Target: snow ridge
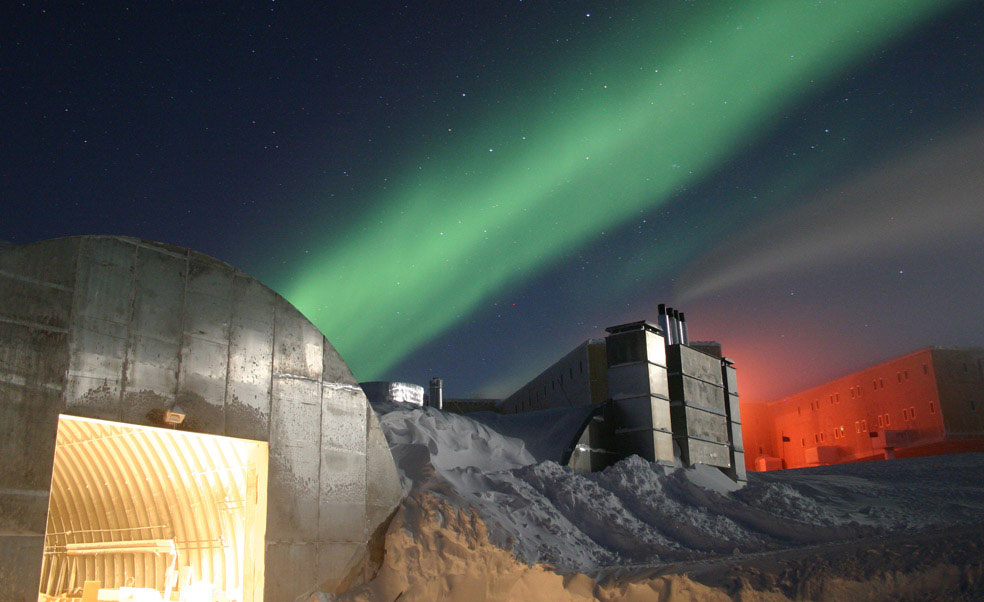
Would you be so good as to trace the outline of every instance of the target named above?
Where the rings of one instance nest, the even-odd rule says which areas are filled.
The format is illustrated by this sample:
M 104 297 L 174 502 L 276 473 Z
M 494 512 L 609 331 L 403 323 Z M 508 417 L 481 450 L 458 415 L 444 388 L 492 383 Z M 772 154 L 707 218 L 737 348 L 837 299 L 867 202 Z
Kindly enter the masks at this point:
M 741 489 L 716 468 L 701 465 L 691 468 L 658 466 L 633 456 L 599 473 L 580 475 L 551 461 L 537 462 L 520 440 L 504 436 L 489 427 L 467 417 L 403 404 L 374 405 L 407 489 L 425 489 L 460 508 L 473 507 L 488 525 L 490 540 L 528 564 L 546 563 L 565 573 L 596 573 L 610 567 L 660 564 L 737 553 L 753 553 L 825 542 L 850 540 L 896 529 L 971 522 L 984 511 L 984 454 L 967 454 L 962 471 L 941 473 L 930 457 L 905 469 L 894 463 L 824 467 L 840 471 L 827 479 L 822 468 L 751 475 L 748 485 Z

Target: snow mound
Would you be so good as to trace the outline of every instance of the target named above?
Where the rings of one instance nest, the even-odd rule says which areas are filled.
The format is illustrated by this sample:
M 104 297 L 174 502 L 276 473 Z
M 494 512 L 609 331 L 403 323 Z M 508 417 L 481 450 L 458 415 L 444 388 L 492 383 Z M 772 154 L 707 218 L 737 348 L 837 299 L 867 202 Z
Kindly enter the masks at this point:
M 476 511 L 488 526 L 488 539 L 528 564 L 544 563 L 564 572 L 597 574 L 609 568 L 652 565 L 743 553 L 755 553 L 834 541 L 846 541 L 898 529 L 973 522 L 984 510 L 984 454 L 968 454 L 960 471 L 943 471 L 928 458 L 928 468 L 913 467 L 913 462 L 883 462 L 751 475 L 747 486 L 740 488 L 716 468 L 704 466 L 690 468 L 658 466 L 633 456 L 597 473 L 581 476 L 552 461 L 537 462 L 520 439 L 508 437 L 468 417 L 402 404 L 374 405 L 407 487 L 432 493 L 453 506 Z M 414 530 L 412 519 L 402 528 Z

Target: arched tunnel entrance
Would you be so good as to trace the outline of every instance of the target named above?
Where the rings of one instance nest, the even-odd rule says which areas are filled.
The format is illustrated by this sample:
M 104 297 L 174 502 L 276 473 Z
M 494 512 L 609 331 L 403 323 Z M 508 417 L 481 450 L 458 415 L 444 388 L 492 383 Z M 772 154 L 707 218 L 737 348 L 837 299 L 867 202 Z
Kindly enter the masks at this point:
M 40 582 L 40 601 L 55 600 L 82 595 L 91 600 L 186 600 L 190 602 L 262 601 L 267 487 L 268 443 L 61 415 L 59 417 Z

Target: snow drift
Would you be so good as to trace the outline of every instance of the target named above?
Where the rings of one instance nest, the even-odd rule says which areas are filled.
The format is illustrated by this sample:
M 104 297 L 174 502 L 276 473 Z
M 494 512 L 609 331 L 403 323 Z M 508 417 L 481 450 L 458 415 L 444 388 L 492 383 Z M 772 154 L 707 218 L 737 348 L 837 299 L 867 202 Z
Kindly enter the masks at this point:
M 939 594 L 939 582 L 954 592 L 984 591 L 984 528 L 984 453 L 751 474 L 747 485 L 741 488 L 714 467 L 662 467 L 632 456 L 601 472 L 581 476 L 551 461 L 537 461 L 521 440 L 508 437 L 468 417 L 402 404 L 375 405 L 408 494 L 386 535 L 386 555 L 377 579 L 338 598 L 352 601 L 427 600 L 729 600 L 840 599 L 844 596 L 889 600 L 901 596 Z M 911 536 L 919 529 L 933 541 L 919 545 L 926 554 L 899 555 L 900 544 L 912 549 Z M 948 527 L 963 538 L 960 544 L 949 545 L 931 526 Z M 880 558 L 881 570 L 864 558 Z M 891 539 L 904 533 L 903 544 Z M 700 573 L 703 583 L 689 579 Z

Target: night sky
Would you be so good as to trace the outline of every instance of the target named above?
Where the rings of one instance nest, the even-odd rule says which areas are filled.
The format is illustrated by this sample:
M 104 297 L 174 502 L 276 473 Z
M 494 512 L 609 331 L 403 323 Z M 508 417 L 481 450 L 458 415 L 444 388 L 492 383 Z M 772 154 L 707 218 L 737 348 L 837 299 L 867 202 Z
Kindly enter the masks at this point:
M 359 380 L 445 380 L 446 396 L 503 396 L 605 326 L 654 317 L 661 301 L 686 311 L 692 339 L 716 339 L 737 363 L 743 399 L 771 399 L 921 347 L 984 345 L 984 4 L 935 0 L 845 1 L 457 2 L 259 3 L 232 5 L 34 3 L 0 8 L 0 239 L 16 244 L 77 234 L 120 234 L 168 242 L 213 255 L 257 277 L 293 302 L 332 340 Z

